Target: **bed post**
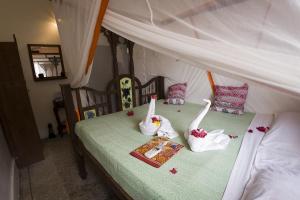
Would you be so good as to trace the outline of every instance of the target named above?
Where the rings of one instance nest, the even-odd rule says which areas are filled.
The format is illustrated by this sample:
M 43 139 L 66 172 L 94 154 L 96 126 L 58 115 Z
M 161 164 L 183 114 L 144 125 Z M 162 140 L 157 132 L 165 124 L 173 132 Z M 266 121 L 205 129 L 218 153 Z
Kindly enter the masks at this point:
M 66 112 L 67 120 L 71 137 L 72 145 L 74 152 L 76 161 L 78 165 L 79 173 L 79 174 L 82 179 L 86 179 L 87 175 L 86 169 L 85 168 L 85 164 L 84 157 L 81 145 L 79 142 L 78 138 L 75 134 L 75 124 L 77 121 L 77 117 L 73 101 L 72 90 L 70 84 L 63 84 L 59 86 L 61 86 L 61 90 L 64 101 L 64 104 Z
M 165 99 L 164 83 L 164 77 L 160 76 L 158 77 L 157 78 L 157 82 L 158 84 L 156 85 L 159 85 L 158 91 L 159 99 Z

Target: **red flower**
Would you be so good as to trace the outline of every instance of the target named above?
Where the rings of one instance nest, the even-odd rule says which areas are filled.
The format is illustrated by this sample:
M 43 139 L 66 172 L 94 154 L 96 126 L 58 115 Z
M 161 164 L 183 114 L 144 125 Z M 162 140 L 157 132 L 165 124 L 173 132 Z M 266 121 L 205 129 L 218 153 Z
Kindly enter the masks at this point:
M 256 128 L 258 131 L 266 133 L 269 129 L 269 127 L 265 127 L 261 126 Z
M 173 169 L 169 170 L 172 174 L 176 174 L 177 172 L 176 168 L 171 168 Z
M 132 111 L 128 111 L 127 114 L 127 116 L 133 116 L 134 114 L 134 112 Z
M 159 122 L 160 120 L 156 117 L 152 117 L 151 120 L 152 118 L 152 123 Z
M 207 132 L 203 129 L 199 130 L 198 128 L 197 130 L 196 129 L 192 130 L 191 136 L 192 135 L 197 138 L 205 138 L 207 134 Z
M 253 130 L 251 129 L 248 130 L 249 133 L 253 133 Z

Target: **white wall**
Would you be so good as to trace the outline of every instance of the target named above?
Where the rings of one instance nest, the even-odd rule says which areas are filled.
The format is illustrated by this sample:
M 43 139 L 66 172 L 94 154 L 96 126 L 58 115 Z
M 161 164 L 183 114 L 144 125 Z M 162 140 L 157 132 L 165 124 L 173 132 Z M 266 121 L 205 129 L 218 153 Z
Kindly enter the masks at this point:
M 56 93 L 60 92 L 59 84 L 67 82 L 67 80 L 34 82 L 27 48 L 27 43 L 54 44 L 59 44 L 60 42 L 57 28 L 51 9 L 51 3 L 47 0 L 28 0 L 24 1 L 16 0 L 1 0 L 0 11 L 0 25 L 1 29 L 0 34 L 0 41 L 12 41 L 12 34 L 15 33 L 17 38 L 20 56 L 24 74 L 34 114 L 41 139 L 48 136 L 47 124 L 50 122 L 56 127 L 56 123 L 52 108 L 52 101 Z M 65 66 L 67 73 L 68 77 L 68 71 L 67 66 Z
M 174 58 L 148 49 L 136 44 L 134 48 L 135 75 L 144 83 L 154 76 L 160 75 L 166 77 L 166 89 L 170 84 L 187 82 L 188 87 L 187 88 L 186 100 L 189 102 L 198 103 L 202 103 L 202 98 L 209 98 L 212 94 L 209 82 L 205 71 L 198 67 L 196 67 Z M 245 107 L 246 111 L 261 113 L 274 113 L 286 111 L 300 111 L 300 100 L 290 96 L 281 93 L 265 86 L 239 79 L 228 78 L 214 73 L 213 75 L 216 84 L 223 85 L 228 85 L 239 86 L 246 82 L 249 84 L 249 91 Z
M 106 87 L 109 81 L 113 79 L 113 69 L 112 58 L 111 49 L 108 42 L 106 37 L 102 34 L 101 34 L 96 51 L 94 59 L 93 64 L 92 70 L 88 85 L 90 87 L 101 91 L 106 90 Z M 129 55 L 127 50 L 127 46 L 123 44 L 119 44 L 117 47 L 117 58 L 118 64 L 119 74 L 128 74 L 129 72 Z
M 19 196 L 18 189 L 18 181 L 14 183 L 15 179 L 18 180 L 18 176 L 14 161 L 9 152 L 8 147 L 6 143 L 6 141 L 4 137 L 2 128 L 0 123 L 0 173 L 0 199 L 11 200 L 17 200 Z
M 98 45 L 96 51 L 95 58 L 94 58 L 92 70 L 90 78 L 89 83 L 88 82 L 89 87 L 102 91 L 105 91 L 106 89 L 107 84 L 113 77 L 112 57 L 110 48 L 111 47 L 102 45 Z

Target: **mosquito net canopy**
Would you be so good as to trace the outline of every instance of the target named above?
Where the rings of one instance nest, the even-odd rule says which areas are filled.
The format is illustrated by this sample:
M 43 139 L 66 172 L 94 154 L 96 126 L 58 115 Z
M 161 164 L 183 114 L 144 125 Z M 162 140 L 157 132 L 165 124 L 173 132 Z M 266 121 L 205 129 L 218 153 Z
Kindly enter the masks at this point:
M 245 79 L 267 85 L 294 95 L 300 96 L 300 1 L 295 0 L 173 0 L 110 0 L 103 23 L 104 27 L 145 47 L 174 57 L 196 66 L 226 75 L 230 74 Z

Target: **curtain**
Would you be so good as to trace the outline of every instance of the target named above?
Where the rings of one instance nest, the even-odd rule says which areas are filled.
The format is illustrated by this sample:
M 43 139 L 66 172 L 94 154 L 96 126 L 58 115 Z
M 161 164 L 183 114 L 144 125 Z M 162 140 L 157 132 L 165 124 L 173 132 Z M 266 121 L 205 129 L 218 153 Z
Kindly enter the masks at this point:
M 300 27 L 297 19 L 300 19 L 300 4 L 298 0 L 199 0 L 127 0 L 121 1 L 111 0 L 103 22 L 104 27 L 147 48 L 172 56 L 195 66 L 225 75 L 232 75 L 271 87 L 290 94 L 300 96 Z
M 72 87 L 78 87 L 83 86 L 87 84 L 89 79 L 92 67 L 89 67 L 87 73 L 85 72 L 90 48 L 93 38 L 94 31 L 99 11 L 101 0 L 55 0 L 52 1 L 53 9 L 57 23 L 64 56 L 70 75 L 68 75 L 70 78 Z
M 207 71 L 182 61 L 136 44 L 134 50 L 135 76 L 139 78 L 143 84 L 154 77 L 160 75 L 165 77 L 165 92 L 167 92 L 167 88 L 171 85 L 177 83 L 187 83 L 187 88 L 185 98 L 186 101 L 198 104 L 202 104 L 202 99 L 211 99 L 212 92 L 209 81 L 207 77 Z M 241 86 L 245 83 L 249 84 L 249 89 L 245 106 L 245 110 L 248 112 L 261 113 L 268 113 L 270 114 L 289 111 L 300 111 L 300 99 L 286 94 L 274 89 L 272 89 L 267 86 L 242 79 L 235 76 L 223 76 L 213 72 L 213 77 L 215 84 L 219 85 L 236 86 Z

